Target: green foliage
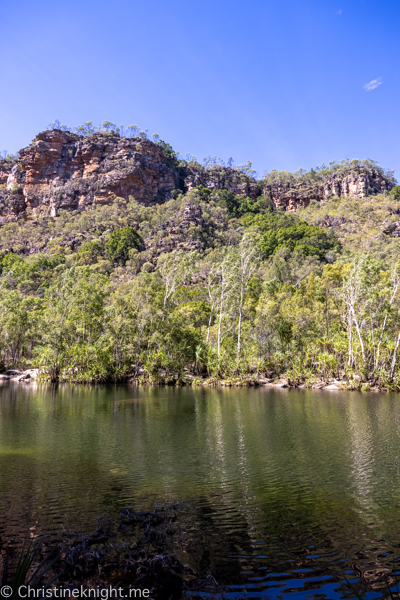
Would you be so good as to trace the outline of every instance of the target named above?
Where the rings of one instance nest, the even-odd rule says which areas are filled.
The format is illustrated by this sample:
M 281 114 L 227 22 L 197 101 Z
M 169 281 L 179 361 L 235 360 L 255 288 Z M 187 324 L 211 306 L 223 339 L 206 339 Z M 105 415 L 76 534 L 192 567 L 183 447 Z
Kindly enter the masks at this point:
M 0 264 L 0 272 L 4 276 L 17 283 L 20 290 L 26 292 L 36 290 L 41 287 L 46 287 L 51 279 L 54 271 L 58 266 L 64 264 L 66 259 L 64 254 L 55 254 L 52 256 L 39 254 L 31 256 L 25 260 L 20 256 L 11 252 L 4 256 Z
M 220 206 L 228 209 L 230 215 L 237 218 L 248 214 L 252 215 L 264 213 L 273 209 L 273 201 L 267 196 L 262 195 L 253 200 L 251 197 L 235 196 L 230 192 L 226 190 L 219 190 L 213 193 L 214 197 L 218 198 L 217 203 Z
M 399 219 L 397 210 L 399 209 L 398 200 L 391 194 L 385 193 L 364 198 L 338 197 L 331 197 L 328 202 L 312 204 L 298 211 L 298 217 L 304 220 L 311 225 L 329 227 L 344 249 L 352 255 L 357 254 L 361 251 L 370 252 L 387 264 L 394 262 L 399 254 L 399 247 L 398 238 L 392 236 L 392 232 L 395 228 Z
M 189 374 L 244 384 L 248 376 L 263 372 L 286 373 L 292 382 L 311 384 L 317 377 L 345 379 L 350 387 L 372 385 L 400 390 L 400 367 L 398 359 L 400 298 L 399 271 L 395 264 L 400 252 L 398 239 L 390 236 L 398 220 L 398 192 L 362 199 L 332 198 L 327 202 L 313 204 L 295 214 L 272 210 L 268 196 L 255 199 L 234 196 L 231 192 L 198 186 L 185 195 L 178 189 L 169 202 L 147 206 L 117 198 L 110 204 L 82 212 L 62 212 L 56 217 L 6 223 L 0 230 L 0 365 L 32 365 L 40 368 L 41 377 L 52 380 L 97 381 L 121 380 L 131 375 L 149 382 L 172 383 L 189 381 Z M 180 223 L 179 218 L 187 202 L 201 206 L 203 224 Z M 165 149 L 181 166 L 186 169 L 172 149 Z M 296 173 L 299 182 L 306 174 Z M 219 164 L 208 168 L 221 169 Z
M 102 247 L 100 243 L 94 241 L 92 242 L 87 242 L 80 247 L 78 254 L 76 264 L 81 265 L 89 265 L 97 263 L 98 259 L 102 253 Z
M 393 187 L 390 193 L 396 200 L 400 200 L 400 185 L 397 185 Z
M 24 263 L 23 259 L 18 255 L 12 252 L 10 252 L 5 255 L 1 261 L 1 272 L 7 272 L 18 273 L 22 267 Z
M 331 231 L 315 226 L 310 225 L 304 221 L 300 221 L 297 215 L 290 214 L 278 211 L 279 212 L 269 212 L 257 214 L 247 214 L 242 217 L 242 221 L 246 227 L 255 227 L 263 233 L 262 240 L 260 244 L 260 250 L 264 258 L 272 256 L 279 248 L 284 247 L 300 253 L 304 256 L 316 256 L 321 260 L 325 260 L 326 253 L 330 251 L 339 251 L 340 245 Z
M 260 250 L 265 258 L 269 257 L 279 248 L 284 246 L 293 251 L 301 252 L 305 256 L 315 255 L 323 260 L 327 252 L 338 248 L 337 242 L 329 232 L 325 231 L 318 227 L 308 225 L 306 222 L 301 222 L 290 227 L 286 227 L 268 230 L 264 234 L 260 246 Z
M 174 314 L 186 325 L 194 328 L 198 328 L 207 326 L 211 314 L 210 305 L 204 300 L 199 301 L 193 300 L 188 302 L 179 304 L 174 311 Z
M 171 166 L 176 166 L 178 162 L 178 154 L 175 152 L 170 144 L 162 140 L 158 140 L 158 144 L 161 148 L 164 154 L 164 155 Z
M 241 220 L 245 227 L 257 227 L 260 231 L 265 232 L 271 230 L 276 230 L 296 225 L 299 221 L 298 216 L 292 213 L 288 213 L 281 211 L 271 212 L 269 211 L 263 214 L 247 214 L 243 216 Z
M 139 249 L 143 243 L 143 240 L 136 230 L 132 227 L 123 227 L 125 228 L 118 229 L 112 232 L 109 239 L 105 245 L 105 253 L 108 259 L 113 263 L 124 265 L 129 258 L 129 251 L 134 248 Z
M 193 192 L 195 192 L 198 199 L 203 202 L 209 202 L 212 192 L 210 189 L 202 185 L 193 188 Z M 226 190 L 219 190 L 213 194 L 217 196 L 218 197 L 228 195 L 231 193 Z
M 58 579 L 59 575 L 54 576 L 48 583 L 44 583 L 44 578 L 50 567 L 58 560 L 60 556 L 50 552 L 44 559 L 38 559 L 38 553 L 42 546 L 44 539 L 34 543 L 25 541 L 19 555 L 17 563 L 12 572 L 8 567 L 7 557 L 5 557 L 1 582 L 3 589 L 10 588 L 10 595 L 7 596 L 12 600 L 20 599 L 20 587 L 25 586 L 30 590 L 34 591 L 38 595 L 42 595 L 50 588 L 52 583 Z

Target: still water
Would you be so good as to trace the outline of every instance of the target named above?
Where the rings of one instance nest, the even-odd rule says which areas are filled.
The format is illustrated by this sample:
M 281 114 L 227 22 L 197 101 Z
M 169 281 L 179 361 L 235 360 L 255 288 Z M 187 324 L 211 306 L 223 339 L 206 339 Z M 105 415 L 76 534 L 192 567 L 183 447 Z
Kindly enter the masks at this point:
M 57 535 L 63 529 L 93 530 L 97 518 L 106 511 L 130 506 L 149 508 L 157 502 L 185 501 L 191 508 L 198 533 L 207 548 L 201 561 L 218 571 L 223 582 L 232 584 L 230 598 L 246 590 L 247 598 L 344 598 L 345 590 L 338 582 L 340 572 L 353 581 L 361 571 L 372 585 L 385 566 L 395 571 L 400 549 L 400 396 L 339 392 L 269 389 L 140 388 L 125 386 L 97 387 L 61 385 L 57 387 L 9 383 L 0 386 L 0 542 L 5 543 L 25 536 L 28 530 Z M 378 592 L 369 591 L 367 598 L 381 597 Z

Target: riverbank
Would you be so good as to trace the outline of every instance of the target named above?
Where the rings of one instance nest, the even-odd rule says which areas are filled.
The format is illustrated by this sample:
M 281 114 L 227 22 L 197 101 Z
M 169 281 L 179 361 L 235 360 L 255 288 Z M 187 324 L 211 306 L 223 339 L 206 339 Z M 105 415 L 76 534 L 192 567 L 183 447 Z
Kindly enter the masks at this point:
M 363 381 L 360 375 L 354 375 L 345 379 L 339 379 L 327 378 L 323 380 L 318 377 L 294 381 L 290 377 L 274 375 L 273 373 L 259 373 L 221 378 L 217 377 L 202 377 L 186 372 L 182 375 L 178 373 L 169 374 L 162 372 L 155 376 L 145 376 L 142 369 L 142 374 L 124 377 L 120 382 L 135 385 L 184 386 L 225 387 L 260 387 L 306 389 L 323 389 L 329 391 L 345 391 L 380 392 L 399 391 L 397 386 L 383 386 L 374 381 Z M 0 375 L 0 381 L 13 381 L 23 383 L 29 383 L 35 381 L 47 381 L 46 375 L 42 374 L 38 368 L 25 369 L 27 370 L 9 369 Z M 108 381 L 77 381 L 71 378 L 59 382 L 82 383 L 111 383 Z

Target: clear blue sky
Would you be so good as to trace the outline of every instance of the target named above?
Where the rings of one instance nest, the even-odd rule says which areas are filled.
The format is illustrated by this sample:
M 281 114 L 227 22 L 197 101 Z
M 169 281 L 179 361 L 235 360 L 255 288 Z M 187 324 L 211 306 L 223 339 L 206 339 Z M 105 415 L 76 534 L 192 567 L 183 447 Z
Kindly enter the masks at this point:
M 39 131 L 56 118 L 72 127 L 88 120 L 98 123 L 107 120 L 123 125 L 136 124 L 158 134 L 182 154 L 189 152 L 199 158 L 214 155 L 240 163 L 250 160 L 261 175 L 264 170 L 308 168 L 345 157 L 372 158 L 387 168 L 394 168 L 400 180 L 399 73 L 400 45 L 400 0 L 121 0 L 0 0 L 2 40 L 0 66 L 0 148 L 13 152 L 29 143 Z

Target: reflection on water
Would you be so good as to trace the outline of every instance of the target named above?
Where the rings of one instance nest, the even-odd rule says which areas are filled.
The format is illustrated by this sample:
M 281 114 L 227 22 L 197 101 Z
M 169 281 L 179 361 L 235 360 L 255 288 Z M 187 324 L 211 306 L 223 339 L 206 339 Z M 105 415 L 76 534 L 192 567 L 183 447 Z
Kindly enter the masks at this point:
M 22 538 L 29 527 L 54 534 L 65 528 L 90 530 L 98 516 L 108 509 L 117 509 L 133 504 L 139 507 L 153 506 L 154 501 L 188 501 L 194 513 L 189 533 L 203 549 L 198 563 L 217 570 L 222 581 L 233 585 L 232 594 L 247 588 L 247 597 L 310 598 L 319 593 L 330 599 L 343 597 L 334 574 L 347 568 L 349 574 L 376 569 L 397 559 L 400 539 L 400 440 L 399 396 L 264 389 L 217 390 L 152 388 L 18 385 L 13 383 L 0 386 L 0 540 Z

